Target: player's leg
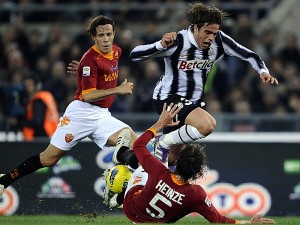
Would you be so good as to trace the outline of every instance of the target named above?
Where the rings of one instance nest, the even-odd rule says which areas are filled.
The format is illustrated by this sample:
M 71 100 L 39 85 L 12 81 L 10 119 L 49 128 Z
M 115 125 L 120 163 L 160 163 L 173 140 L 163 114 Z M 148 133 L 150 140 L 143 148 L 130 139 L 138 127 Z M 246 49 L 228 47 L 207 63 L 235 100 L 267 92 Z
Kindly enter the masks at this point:
M 160 144 L 162 143 L 161 139 L 166 135 L 157 135 L 154 140 L 153 142 L 154 156 L 158 159 L 167 167 L 168 167 L 168 158 L 170 150 L 172 146 L 170 145 Z
M 112 161 L 116 164 L 120 164 L 126 162 L 126 159 L 122 156 L 128 151 L 126 150 L 132 149 L 132 145 L 133 143 L 136 139 L 137 138 L 133 131 L 129 128 L 125 128 L 119 131 L 118 131 L 109 137 L 109 142 L 115 145 L 115 149 L 112 157 Z
M 78 101 L 74 101 L 69 104 L 63 117 L 60 118 L 60 121 L 55 132 L 52 137 L 49 145 L 43 152 L 38 155 L 31 156 L 15 168 L 0 178 L 0 190 L 2 186 L 4 190 L 7 187 L 15 181 L 20 178 L 32 173 L 41 168 L 53 166 L 62 156 L 74 146 L 82 139 L 86 137 L 92 132 L 94 124 L 92 122 L 87 121 L 88 115 L 93 113 L 86 112 L 86 107 L 78 108 L 83 104 L 88 104 Z M 80 118 L 84 118 L 84 121 L 80 122 Z M 77 120 L 73 119 L 77 117 Z
M 216 125 L 216 121 L 215 120 L 209 113 L 202 109 L 198 107 L 198 108 L 193 109 L 187 116 L 184 121 L 184 125 L 182 126 L 178 129 L 167 134 L 161 136 L 160 138 L 160 142 L 164 147 L 168 147 L 173 145 L 176 144 L 191 143 L 198 140 L 203 138 L 212 133 Z
M 56 164 L 66 152 L 66 151 L 60 149 L 50 143 L 48 147 L 47 147 L 45 151 L 43 151 L 40 155 L 40 160 L 43 167 L 50 167 Z
M 171 127 L 164 130 L 164 134 L 156 137 L 154 148 L 155 156 L 161 160 L 168 158 L 169 151 L 172 146 L 172 154 L 171 158 L 175 159 L 178 152 L 184 147 L 183 144 L 198 141 L 203 138 L 210 134 L 214 129 L 216 125 L 215 119 L 207 112 L 201 108 L 197 106 L 190 101 L 180 96 L 175 95 L 168 98 L 162 101 L 156 100 L 153 101 L 153 105 L 157 112 L 161 114 L 163 103 L 165 102 L 168 104 L 172 103 L 176 104 L 180 104 L 182 108 L 178 114 L 177 118 L 181 123 L 176 127 Z
M 120 127 L 118 130 L 111 134 L 108 138 L 108 143 L 115 146 L 124 144 L 128 145 L 127 147 L 132 149 L 132 147 L 134 142 L 137 138 L 137 136 L 134 132 L 129 126 L 122 122 L 125 125 L 119 125 Z
M 110 190 L 108 186 L 107 180 L 108 174 L 109 176 L 110 169 L 106 169 L 103 174 L 103 178 L 105 182 L 105 186 L 103 195 L 103 199 L 104 199 L 103 203 L 110 208 L 110 200 L 114 197 L 115 193 L 111 191 Z
M 107 115 L 94 132 L 93 131 L 92 139 L 101 149 L 106 144 L 116 146 L 112 159 L 115 164 L 119 164 L 122 163 L 126 164 L 127 160 L 131 160 L 136 161 L 137 165 L 137 160 L 135 156 L 131 157 L 133 152 L 128 150 L 132 148 L 134 142 L 137 138 L 137 136 L 129 126 L 123 122 L 117 119 L 110 115 Z M 135 166 L 131 168 L 136 168 Z
M 59 149 L 51 144 L 49 144 L 45 151 L 44 150 L 41 154 L 32 156 L 28 158 L 15 168 L 9 172 L 0 177 L 0 197 L 3 193 L 5 188 L 6 188 L 14 182 L 20 178 L 32 173 L 39 169 L 44 167 L 48 167 L 53 165 L 63 156 L 65 152 Z
M 5 188 L 4 185 L 0 184 L 0 196 L 2 196 L 4 192 Z M 5 175 L 6 174 L 0 174 L 0 178 Z
M 129 165 L 132 169 L 136 169 L 138 166 L 138 160 L 133 151 L 132 150 L 132 145 L 133 143 L 137 138 L 136 134 L 132 139 L 132 132 L 130 132 L 130 129 L 126 128 L 120 131 L 118 135 L 115 149 L 113 154 L 112 161 L 116 164 L 124 164 Z
M 115 193 L 109 190 L 108 185 L 107 183 L 106 183 L 103 196 L 104 200 L 103 202 L 107 207 L 111 208 L 115 208 L 121 206 L 123 203 L 125 193 L 126 189 L 124 187 L 121 193 Z M 106 178 L 104 175 L 104 179 L 106 182 Z M 106 170 L 107 174 L 109 171 L 110 170 Z
M 130 166 L 131 169 L 135 169 L 138 168 L 139 164 L 138 160 L 135 154 L 132 149 L 126 148 L 120 148 L 120 149 L 116 154 L 118 164 L 124 164 Z

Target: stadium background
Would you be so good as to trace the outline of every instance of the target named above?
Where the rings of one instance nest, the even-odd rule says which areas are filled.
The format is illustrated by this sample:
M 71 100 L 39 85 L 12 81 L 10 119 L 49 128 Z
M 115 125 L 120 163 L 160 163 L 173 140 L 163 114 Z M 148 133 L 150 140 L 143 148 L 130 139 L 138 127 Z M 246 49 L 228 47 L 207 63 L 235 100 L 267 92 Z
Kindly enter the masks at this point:
M 215 116 L 218 123 L 216 131 L 206 140 L 211 171 L 208 175 L 205 185 L 219 210 L 224 213 L 245 215 L 261 212 L 271 215 L 300 215 L 300 154 L 299 150 L 300 130 L 300 69 L 299 31 L 298 26 L 300 5 L 297 0 L 282 1 L 278 0 L 252 1 L 228 0 L 226 1 L 202 1 L 213 3 L 231 14 L 221 28 L 242 44 L 257 52 L 266 61 L 271 73 L 279 79 L 280 85 L 276 87 L 261 85 L 256 74 L 247 64 L 233 60 L 225 60 L 214 68 L 206 87 L 206 110 Z M 66 74 L 66 65 L 73 59 L 79 60 L 82 53 L 90 47 L 91 43 L 84 29 L 90 18 L 100 14 L 106 15 L 113 18 L 117 25 L 115 42 L 123 48 L 123 55 L 119 64 L 121 80 L 125 77 L 134 82 L 136 88 L 133 96 L 118 96 L 112 110 L 115 116 L 126 122 L 137 131 L 141 131 L 150 126 L 157 117 L 150 104 L 153 88 L 163 69 L 161 61 L 149 60 L 142 63 L 131 63 L 127 55 L 136 44 L 153 42 L 161 38 L 162 34 L 169 31 L 178 30 L 189 25 L 182 17 L 188 1 L 113 1 L 89 1 L 21 0 L 19 1 L 0 1 L 0 93 L 0 141 L 0 168 L 4 172 L 32 153 L 37 153 L 47 145 L 47 140 L 36 140 L 31 143 L 22 142 L 19 119 L 24 111 L 24 99 L 22 79 L 27 73 L 36 73 L 40 78 L 44 89 L 51 91 L 57 100 L 61 114 L 72 98 L 76 87 L 76 78 Z M 0 214 L 77 214 L 83 212 L 112 212 L 104 208 L 101 198 L 101 174 L 104 169 L 111 166 L 111 149 L 106 149 L 100 152 L 93 143 L 83 142 L 76 147 L 69 156 L 62 159 L 56 167 L 40 171 L 23 180 L 18 181 L 0 200 Z

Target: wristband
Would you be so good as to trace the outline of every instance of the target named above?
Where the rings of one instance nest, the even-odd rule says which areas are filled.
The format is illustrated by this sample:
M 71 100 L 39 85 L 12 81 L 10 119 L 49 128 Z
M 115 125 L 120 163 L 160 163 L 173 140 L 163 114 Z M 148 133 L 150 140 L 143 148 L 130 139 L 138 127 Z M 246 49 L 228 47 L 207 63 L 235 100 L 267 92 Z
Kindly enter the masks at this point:
M 151 128 L 147 129 L 147 130 L 152 132 L 155 138 L 157 132 L 156 131 L 155 129 Z

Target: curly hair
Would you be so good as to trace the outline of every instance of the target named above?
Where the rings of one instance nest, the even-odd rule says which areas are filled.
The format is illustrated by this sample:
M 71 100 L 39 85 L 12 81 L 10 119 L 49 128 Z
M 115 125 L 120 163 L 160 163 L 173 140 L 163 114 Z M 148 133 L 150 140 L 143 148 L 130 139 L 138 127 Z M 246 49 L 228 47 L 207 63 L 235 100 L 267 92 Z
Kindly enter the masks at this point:
M 188 9 L 185 14 L 187 18 L 188 21 L 193 24 L 198 26 L 200 29 L 205 23 L 212 24 L 217 24 L 221 25 L 223 21 L 228 15 L 227 13 L 222 10 L 219 9 L 213 5 L 211 5 L 207 6 L 202 3 L 193 3 L 195 4 L 190 4 L 190 6 Z
M 115 28 L 115 24 L 113 20 L 108 18 L 108 17 L 101 15 L 100 15 L 98 16 L 92 20 L 88 27 L 87 26 L 87 31 L 90 35 L 91 36 L 95 36 L 97 32 L 96 33 L 96 28 L 100 25 L 102 25 L 111 24 L 114 32 Z
M 192 181 L 198 178 L 203 176 L 206 170 L 207 160 L 205 150 L 205 146 L 200 144 L 187 144 L 186 146 L 179 154 L 176 161 L 176 166 L 174 172 L 174 174 L 179 175 L 182 181 L 185 182 Z

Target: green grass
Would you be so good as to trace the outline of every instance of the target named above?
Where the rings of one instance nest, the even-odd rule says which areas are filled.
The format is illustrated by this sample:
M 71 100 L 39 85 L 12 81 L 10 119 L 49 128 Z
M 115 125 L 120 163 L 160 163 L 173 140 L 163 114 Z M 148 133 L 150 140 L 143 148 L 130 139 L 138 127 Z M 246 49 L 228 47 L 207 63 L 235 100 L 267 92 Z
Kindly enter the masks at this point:
M 67 224 L 84 225 L 91 224 L 96 225 L 101 224 L 120 225 L 118 224 L 127 225 L 132 225 L 133 223 L 127 219 L 124 215 L 97 215 L 88 214 L 88 215 L 76 216 L 48 215 L 22 215 L 4 216 L 0 216 L 0 225 L 43 225 L 47 224 L 52 225 L 69 225 Z M 201 217 L 185 217 L 174 224 L 179 225 L 186 225 L 195 224 L 199 225 L 204 224 L 208 225 L 210 223 Z M 300 225 L 300 217 L 270 217 L 275 220 L 277 224 L 283 224 Z

